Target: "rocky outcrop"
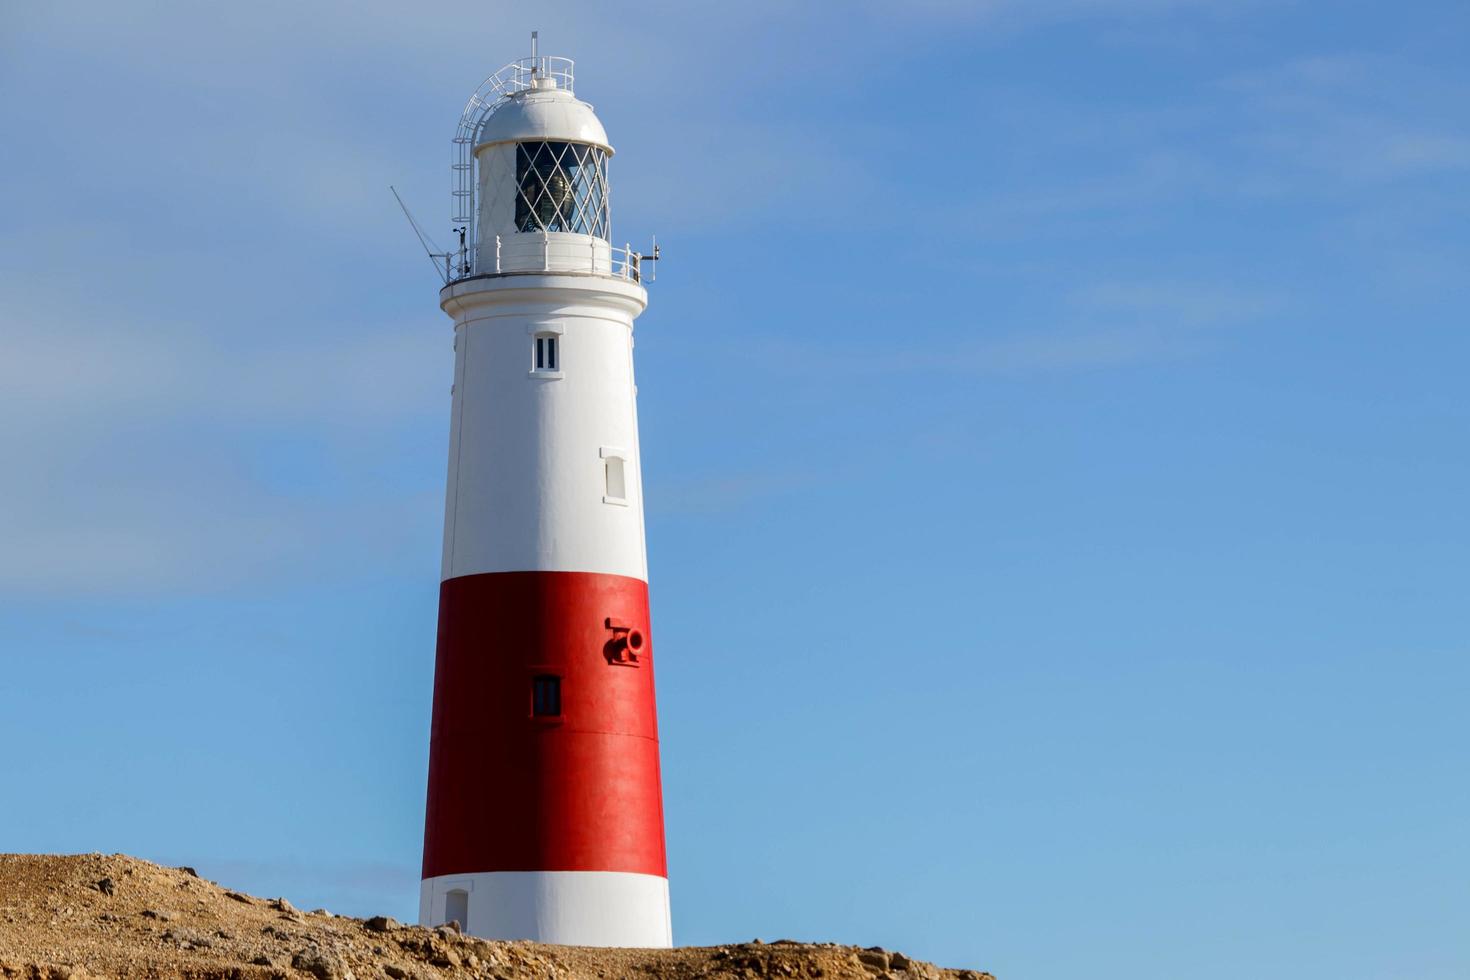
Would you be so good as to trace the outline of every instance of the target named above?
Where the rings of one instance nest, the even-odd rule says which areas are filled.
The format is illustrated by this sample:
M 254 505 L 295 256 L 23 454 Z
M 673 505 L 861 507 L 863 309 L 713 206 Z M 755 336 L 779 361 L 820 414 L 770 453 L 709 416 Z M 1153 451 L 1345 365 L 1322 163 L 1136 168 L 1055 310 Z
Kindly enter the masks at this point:
M 888 950 L 788 941 L 665 950 L 595 949 L 480 940 L 446 927 L 435 929 L 403 925 L 384 915 L 361 920 L 318 910 L 305 914 L 284 898 L 260 899 L 207 882 L 189 868 L 167 868 L 121 855 L 38 856 L 0 854 L 0 978 L 12 980 L 92 980 L 99 977 L 187 978 L 191 980 L 524 980 L 607 980 L 632 976 L 654 980 L 816 978 L 830 980 L 992 980 L 989 975 L 968 970 L 946 970 Z

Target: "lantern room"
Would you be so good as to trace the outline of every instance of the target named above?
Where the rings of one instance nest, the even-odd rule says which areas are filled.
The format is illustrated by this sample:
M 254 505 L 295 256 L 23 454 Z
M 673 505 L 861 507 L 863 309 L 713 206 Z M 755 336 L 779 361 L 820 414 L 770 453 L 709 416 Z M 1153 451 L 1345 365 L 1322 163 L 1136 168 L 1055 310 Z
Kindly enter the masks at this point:
M 535 272 L 573 272 L 627 275 L 621 268 L 614 270 L 609 203 L 608 162 L 614 152 L 592 106 L 575 97 L 572 60 L 534 55 L 509 64 L 485 81 L 466 106 L 456 138 L 455 218 L 467 241 L 458 266 L 459 276 Z

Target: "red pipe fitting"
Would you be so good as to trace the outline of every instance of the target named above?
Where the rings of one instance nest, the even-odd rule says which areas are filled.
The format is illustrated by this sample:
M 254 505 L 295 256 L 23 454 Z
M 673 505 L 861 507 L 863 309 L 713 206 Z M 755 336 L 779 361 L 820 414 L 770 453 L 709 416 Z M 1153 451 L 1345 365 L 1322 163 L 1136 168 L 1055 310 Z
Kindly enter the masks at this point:
M 643 631 L 609 617 L 605 620 L 606 628 L 612 632 L 612 639 L 605 645 L 604 652 L 610 664 L 619 664 L 631 666 L 637 666 L 646 641 Z

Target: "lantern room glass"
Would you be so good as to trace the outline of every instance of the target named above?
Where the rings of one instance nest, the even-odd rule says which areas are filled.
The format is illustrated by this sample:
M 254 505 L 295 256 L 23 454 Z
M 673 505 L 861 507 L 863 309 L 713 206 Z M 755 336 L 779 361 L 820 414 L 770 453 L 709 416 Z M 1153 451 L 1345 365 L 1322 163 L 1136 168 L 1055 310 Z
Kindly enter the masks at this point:
M 518 232 L 568 232 L 589 235 L 608 240 L 610 236 L 607 184 L 607 154 L 603 149 L 590 145 L 558 141 L 542 141 L 517 144 L 517 192 L 515 223 Z

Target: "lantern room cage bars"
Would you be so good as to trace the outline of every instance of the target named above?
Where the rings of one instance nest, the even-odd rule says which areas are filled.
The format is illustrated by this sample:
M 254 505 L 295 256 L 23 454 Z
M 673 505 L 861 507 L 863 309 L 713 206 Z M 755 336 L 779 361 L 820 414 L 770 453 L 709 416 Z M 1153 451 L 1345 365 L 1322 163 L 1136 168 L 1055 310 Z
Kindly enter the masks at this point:
M 550 79 L 557 88 L 574 94 L 574 60 L 561 57 L 533 55 L 507 64 L 486 78 L 469 98 L 462 113 L 453 141 L 452 170 L 452 219 L 457 226 L 464 227 L 469 241 L 477 242 L 478 192 L 475 176 L 474 148 L 485 122 L 494 111 L 516 94 L 533 88 L 538 79 Z

